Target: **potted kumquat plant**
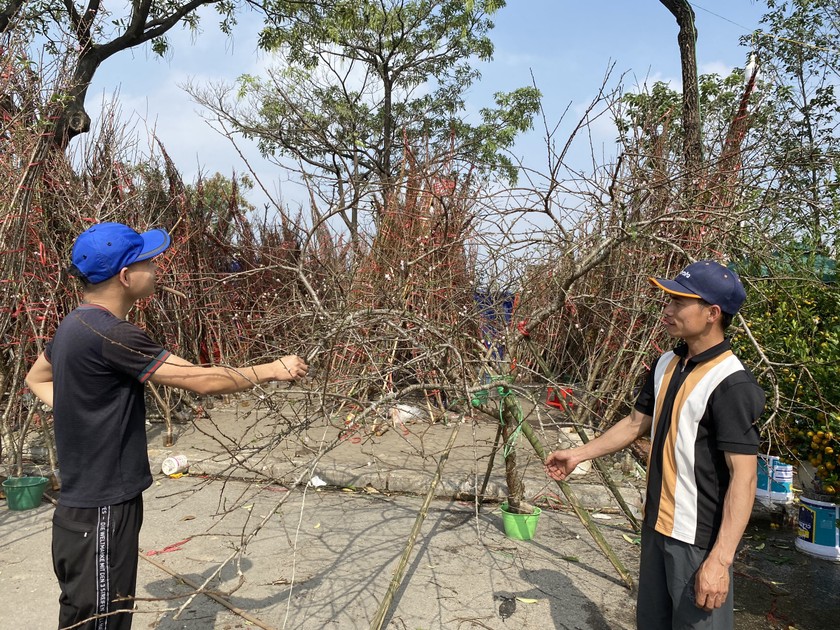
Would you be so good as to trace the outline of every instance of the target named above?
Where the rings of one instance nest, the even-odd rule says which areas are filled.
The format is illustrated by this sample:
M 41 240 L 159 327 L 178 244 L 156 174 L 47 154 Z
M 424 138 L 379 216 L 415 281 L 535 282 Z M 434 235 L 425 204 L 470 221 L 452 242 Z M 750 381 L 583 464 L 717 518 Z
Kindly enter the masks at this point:
M 821 426 L 797 428 L 791 429 L 788 435 L 791 453 L 796 456 L 800 463 L 800 481 L 806 494 L 834 502 L 840 502 L 840 461 L 837 456 L 840 452 L 840 413 L 831 413 L 825 416 L 825 423 Z

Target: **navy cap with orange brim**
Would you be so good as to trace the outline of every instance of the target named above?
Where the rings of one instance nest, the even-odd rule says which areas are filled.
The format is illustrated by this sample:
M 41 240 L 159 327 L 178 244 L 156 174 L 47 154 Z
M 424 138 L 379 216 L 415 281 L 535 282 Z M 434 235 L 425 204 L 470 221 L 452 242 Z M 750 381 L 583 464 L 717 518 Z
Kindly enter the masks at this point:
M 701 299 L 710 304 L 718 305 L 722 312 L 732 315 L 736 314 L 743 304 L 746 298 L 746 294 L 743 285 L 735 272 L 713 260 L 701 260 L 689 265 L 684 269 L 673 279 L 650 277 L 648 282 L 672 295 L 684 297 Z
M 662 278 L 653 277 L 649 277 L 648 280 L 653 285 L 672 295 L 691 298 L 704 299 L 698 294 L 690 292 L 688 288 L 679 283 L 674 280 L 670 280 Z

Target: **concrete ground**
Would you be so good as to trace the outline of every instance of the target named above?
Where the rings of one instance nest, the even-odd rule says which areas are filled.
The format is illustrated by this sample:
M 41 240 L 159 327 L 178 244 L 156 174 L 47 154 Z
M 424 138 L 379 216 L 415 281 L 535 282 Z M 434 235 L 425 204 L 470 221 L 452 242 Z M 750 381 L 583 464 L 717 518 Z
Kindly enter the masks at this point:
M 267 627 L 272 628 L 369 628 L 384 597 L 423 501 L 417 497 L 315 490 L 286 492 L 241 482 L 224 482 L 185 477 L 176 480 L 162 479 L 145 494 L 147 517 L 141 538 L 144 557 L 140 562 L 136 628 L 185 629 Z M 633 628 L 632 597 L 572 515 L 560 511 L 543 514 L 533 541 L 514 541 L 503 534 L 500 512 L 491 506 L 477 515 L 474 504 L 436 500 L 430 507 L 383 628 L 405 629 L 436 628 Z M 1 512 L 3 568 L 0 572 L 0 600 L 18 603 L 12 616 L 6 604 L 0 625 L 5 630 L 55 627 L 58 594 L 49 559 L 50 505 L 26 512 Z M 628 565 L 634 562 L 635 549 L 620 536 L 628 530 L 617 523 L 603 530 Z M 248 620 L 202 594 L 189 601 L 185 595 L 209 580 L 207 587 L 250 616 Z
M 150 458 L 157 481 L 145 494 L 146 518 L 142 534 L 135 628 L 369 628 L 378 613 L 449 439 L 456 434 L 437 489 L 404 570 L 404 576 L 381 627 L 394 629 L 479 628 L 634 628 L 634 597 L 542 470 L 526 443 L 517 445 L 517 457 L 525 472 L 526 497 L 545 506 L 533 541 L 506 538 L 497 503 L 485 503 L 480 510 L 473 498 L 480 491 L 496 431 L 494 420 L 484 416 L 462 423 L 408 419 L 405 425 L 355 428 L 351 422 L 308 423 L 242 398 L 211 410 L 208 417 L 175 426 L 175 445 L 163 448 L 163 424 L 149 426 Z M 793 628 L 806 630 L 836 627 L 840 564 L 810 558 L 793 550 L 794 533 L 788 522 L 779 529 L 770 529 L 771 511 L 758 506 L 736 565 L 736 629 Z M 0 509 L 0 630 L 55 628 L 58 591 L 49 561 L 51 504 L 45 500 L 37 509 L 20 512 Z M 591 472 L 576 477 L 572 485 L 584 506 L 596 511 L 602 532 L 635 580 L 639 553 L 635 535 L 610 495 Z M 629 504 L 638 508 L 641 482 L 632 466 L 621 458 L 608 463 Z M 529 416 L 547 448 L 569 441 L 554 415 Z M 173 479 L 159 474 L 162 460 L 173 453 L 187 456 L 190 474 Z M 489 499 L 504 498 L 503 459 L 498 453 L 485 494 Z M 300 480 L 303 484 L 289 491 L 283 485 Z

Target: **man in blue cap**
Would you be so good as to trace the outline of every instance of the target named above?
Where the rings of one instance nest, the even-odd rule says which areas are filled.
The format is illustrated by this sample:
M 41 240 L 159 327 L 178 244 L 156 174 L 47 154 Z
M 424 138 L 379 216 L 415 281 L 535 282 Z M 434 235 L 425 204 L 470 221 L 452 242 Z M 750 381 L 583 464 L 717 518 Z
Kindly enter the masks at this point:
M 83 283 L 84 302 L 64 318 L 25 378 L 33 394 L 52 407 L 62 488 L 54 515 L 52 548 L 54 569 L 61 588 L 59 626 L 97 630 L 130 629 L 136 583 L 139 533 L 143 518 L 142 492 L 152 484 L 145 429 L 144 384 L 148 381 L 207 395 L 243 391 L 261 383 L 292 380 L 305 375 L 309 367 L 297 355 L 245 368 L 203 367 L 171 354 L 125 318 L 136 301 L 151 296 L 155 289 L 156 258 L 171 245 L 169 233 L 158 228 L 141 234 L 120 223 L 98 223 L 79 235 L 73 247 L 71 273 Z
M 546 460 L 546 471 L 553 479 L 564 480 L 580 462 L 621 450 L 640 437 L 650 434 L 651 443 L 644 511 L 636 623 L 640 629 L 703 628 L 730 628 L 734 627 L 732 569 L 735 552 L 749 520 L 755 493 L 759 437 L 756 423 L 764 409 L 765 395 L 749 371 L 732 352 L 724 331 L 747 298 L 742 283 L 733 271 L 709 259 L 689 264 L 674 279 L 650 278 L 650 282 L 670 295 L 661 320 L 671 336 L 681 340 L 674 350 L 661 356 L 652 368 L 630 414 L 597 438 L 580 447 L 551 453 Z

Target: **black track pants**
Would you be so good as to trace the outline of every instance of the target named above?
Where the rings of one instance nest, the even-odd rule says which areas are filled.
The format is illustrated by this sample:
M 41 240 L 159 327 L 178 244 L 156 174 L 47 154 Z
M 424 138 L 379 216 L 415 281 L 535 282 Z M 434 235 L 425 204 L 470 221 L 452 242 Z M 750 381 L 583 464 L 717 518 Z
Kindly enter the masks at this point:
M 54 512 L 52 548 L 54 570 L 61 587 L 59 629 L 90 619 L 88 623 L 77 627 L 83 630 L 129 630 L 133 615 L 129 613 L 106 614 L 120 610 L 133 608 L 137 574 L 138 540 L 143 518 L 142 495 L 121 504 L 97 508 L 70 508 L 59 505 Z

